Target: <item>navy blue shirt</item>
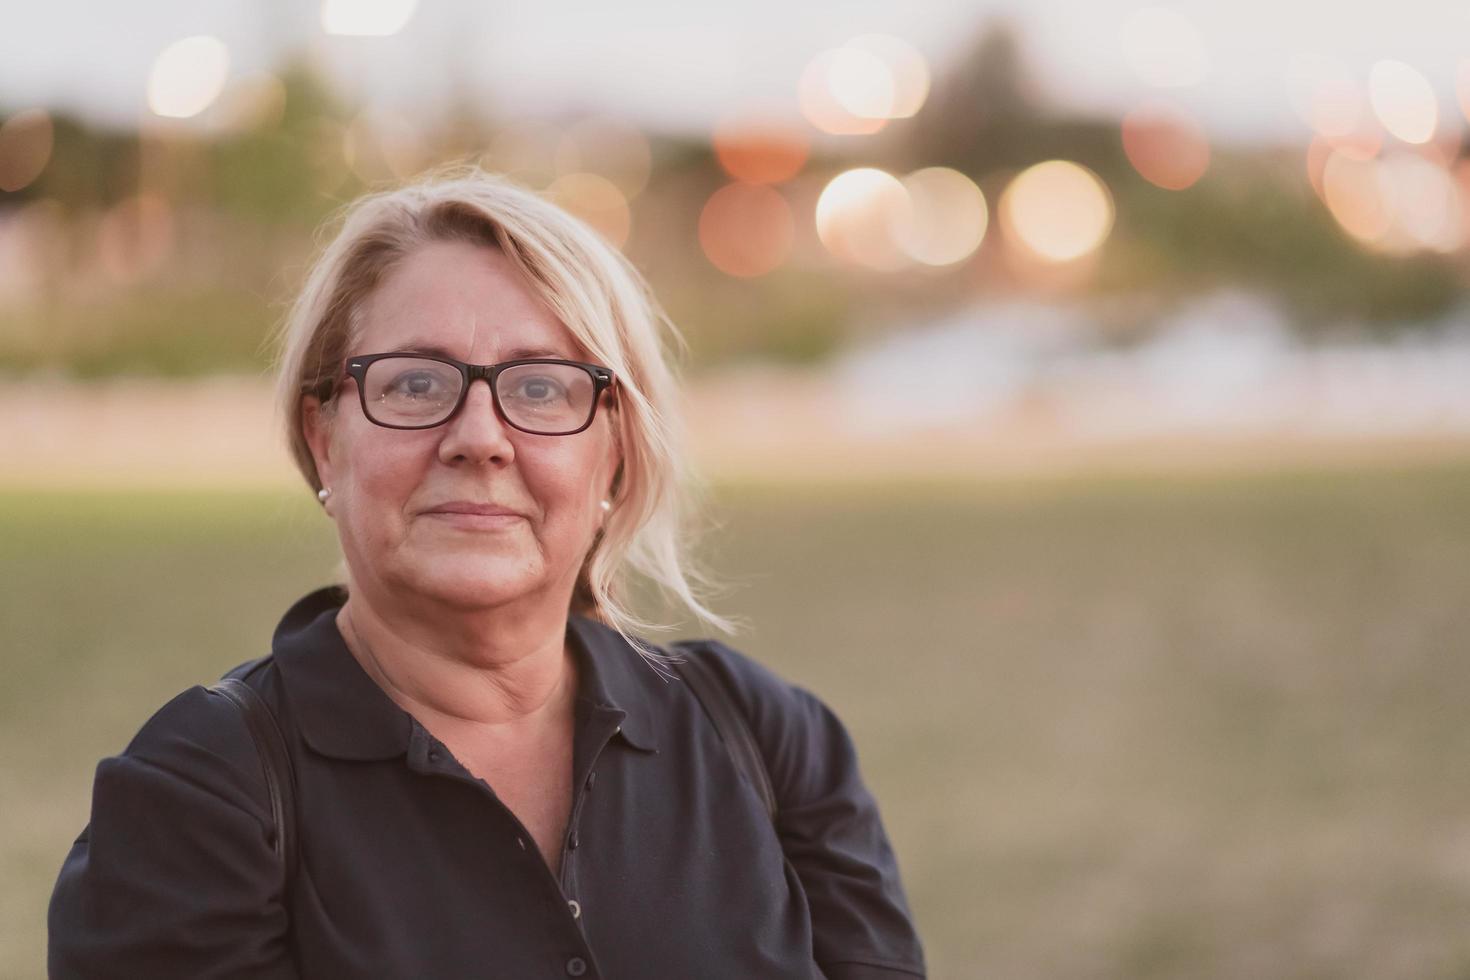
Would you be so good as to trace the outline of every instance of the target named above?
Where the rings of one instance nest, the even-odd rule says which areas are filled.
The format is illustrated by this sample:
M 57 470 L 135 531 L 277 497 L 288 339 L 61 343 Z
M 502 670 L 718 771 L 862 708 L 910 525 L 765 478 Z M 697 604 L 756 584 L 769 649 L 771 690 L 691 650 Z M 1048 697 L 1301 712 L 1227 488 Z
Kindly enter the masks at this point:
M 295 768 L 300 866 L 288 898 L 280 896 L 281 864 L 269 845 L 270 809 L 259 755 L 238 708 L 200 686 L 178 695 L 147 723 L 122 755 L 102 761 L 95 776 L 91 822 L 65 860 L 51 901 L 49 963 L 52 977 L 507 978 L 910 978 L 924 975 L 923 960 L 891 848 L 843 725 L 819 699 L 723 644 L 705 640 L 675 645 L 684 656 L 705 656 L 726 680 L 764 755 L 780 809 L 774 824 L 685 683 L 660 676 L 616 630 L 583 617 L 571 617 L 567 633 L 580 668 L 575 714 L 572 808 L 557 877 L 518 818 L 437 739 L 379 689 L 346 648 L 334 620 L 345 594 L 335 587 L 314 592 L 293 605 L 276 630 L 271 655 L 235 670 L 276 710 Z

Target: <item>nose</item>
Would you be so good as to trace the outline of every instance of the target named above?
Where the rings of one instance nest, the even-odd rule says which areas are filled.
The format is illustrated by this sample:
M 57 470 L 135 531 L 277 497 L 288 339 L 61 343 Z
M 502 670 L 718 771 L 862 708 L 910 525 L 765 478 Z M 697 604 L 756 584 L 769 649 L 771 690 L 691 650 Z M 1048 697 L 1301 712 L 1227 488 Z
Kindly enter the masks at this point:
M 444 433 L 439 446 L 440 460 L 451 465 L 462 462 L 478 465 L 489 462 L 504 466 L 514 460 L 514 447 L 509 436 L 510 428 L 501 419 L 495 409 L 489 382 L 484 379 L 475 379 L 471 383 L 459 412 L 443 426 Z

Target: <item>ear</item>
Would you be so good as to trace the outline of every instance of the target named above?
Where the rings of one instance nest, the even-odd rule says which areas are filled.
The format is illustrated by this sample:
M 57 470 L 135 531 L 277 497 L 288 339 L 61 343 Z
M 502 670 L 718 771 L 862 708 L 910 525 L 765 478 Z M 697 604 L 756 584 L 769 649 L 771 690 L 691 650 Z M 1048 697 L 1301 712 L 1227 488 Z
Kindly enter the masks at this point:
M 332 413 L 317 396 L 308 394 L 302 397 L 301 423 L 303 436 L 313 458 L 319 479 L 324 487 L 329 487 L 333 485 L 330 452 Z

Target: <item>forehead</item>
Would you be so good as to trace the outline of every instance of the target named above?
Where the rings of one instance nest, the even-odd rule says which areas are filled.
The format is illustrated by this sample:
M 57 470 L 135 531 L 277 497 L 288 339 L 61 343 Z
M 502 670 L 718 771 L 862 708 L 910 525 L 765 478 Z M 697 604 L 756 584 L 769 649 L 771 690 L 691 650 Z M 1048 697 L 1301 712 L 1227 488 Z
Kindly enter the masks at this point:
M 509 259 L 498 250 L 460 242 L 436 242 L 419 248 L 395 264 L 365 302 L 353 347 L 355 353 L 375 353 L 403 349 L 434 349 L 473 363 L 488 363 L 513 357 L 551 355 L 578 359 L 581 350 L 570 333 L 551 309 L 541 301 Z

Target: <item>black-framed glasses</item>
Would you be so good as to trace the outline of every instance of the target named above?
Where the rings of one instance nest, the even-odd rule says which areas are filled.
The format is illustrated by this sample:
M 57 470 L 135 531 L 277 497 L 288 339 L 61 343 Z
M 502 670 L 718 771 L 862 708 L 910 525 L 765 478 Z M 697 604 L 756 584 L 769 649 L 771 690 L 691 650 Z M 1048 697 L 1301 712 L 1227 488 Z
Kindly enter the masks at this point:
M 425 429 L 446 423 L 461 410 L 472 382 L 482 377 L 489 384 L 496 413 L 509 425 L 523 432 L 540 435 L 571 435 L 585 430 L 593 421 L 601 392 L 614 384 L 613 371 L 598 365 L 553 358 L 527 358 L 486 365 L 475 365 L 435 355 L 392 352 L 348 357 L 343 372 L 356 381 L 364 416 L 376 425 L 398 429 Z

